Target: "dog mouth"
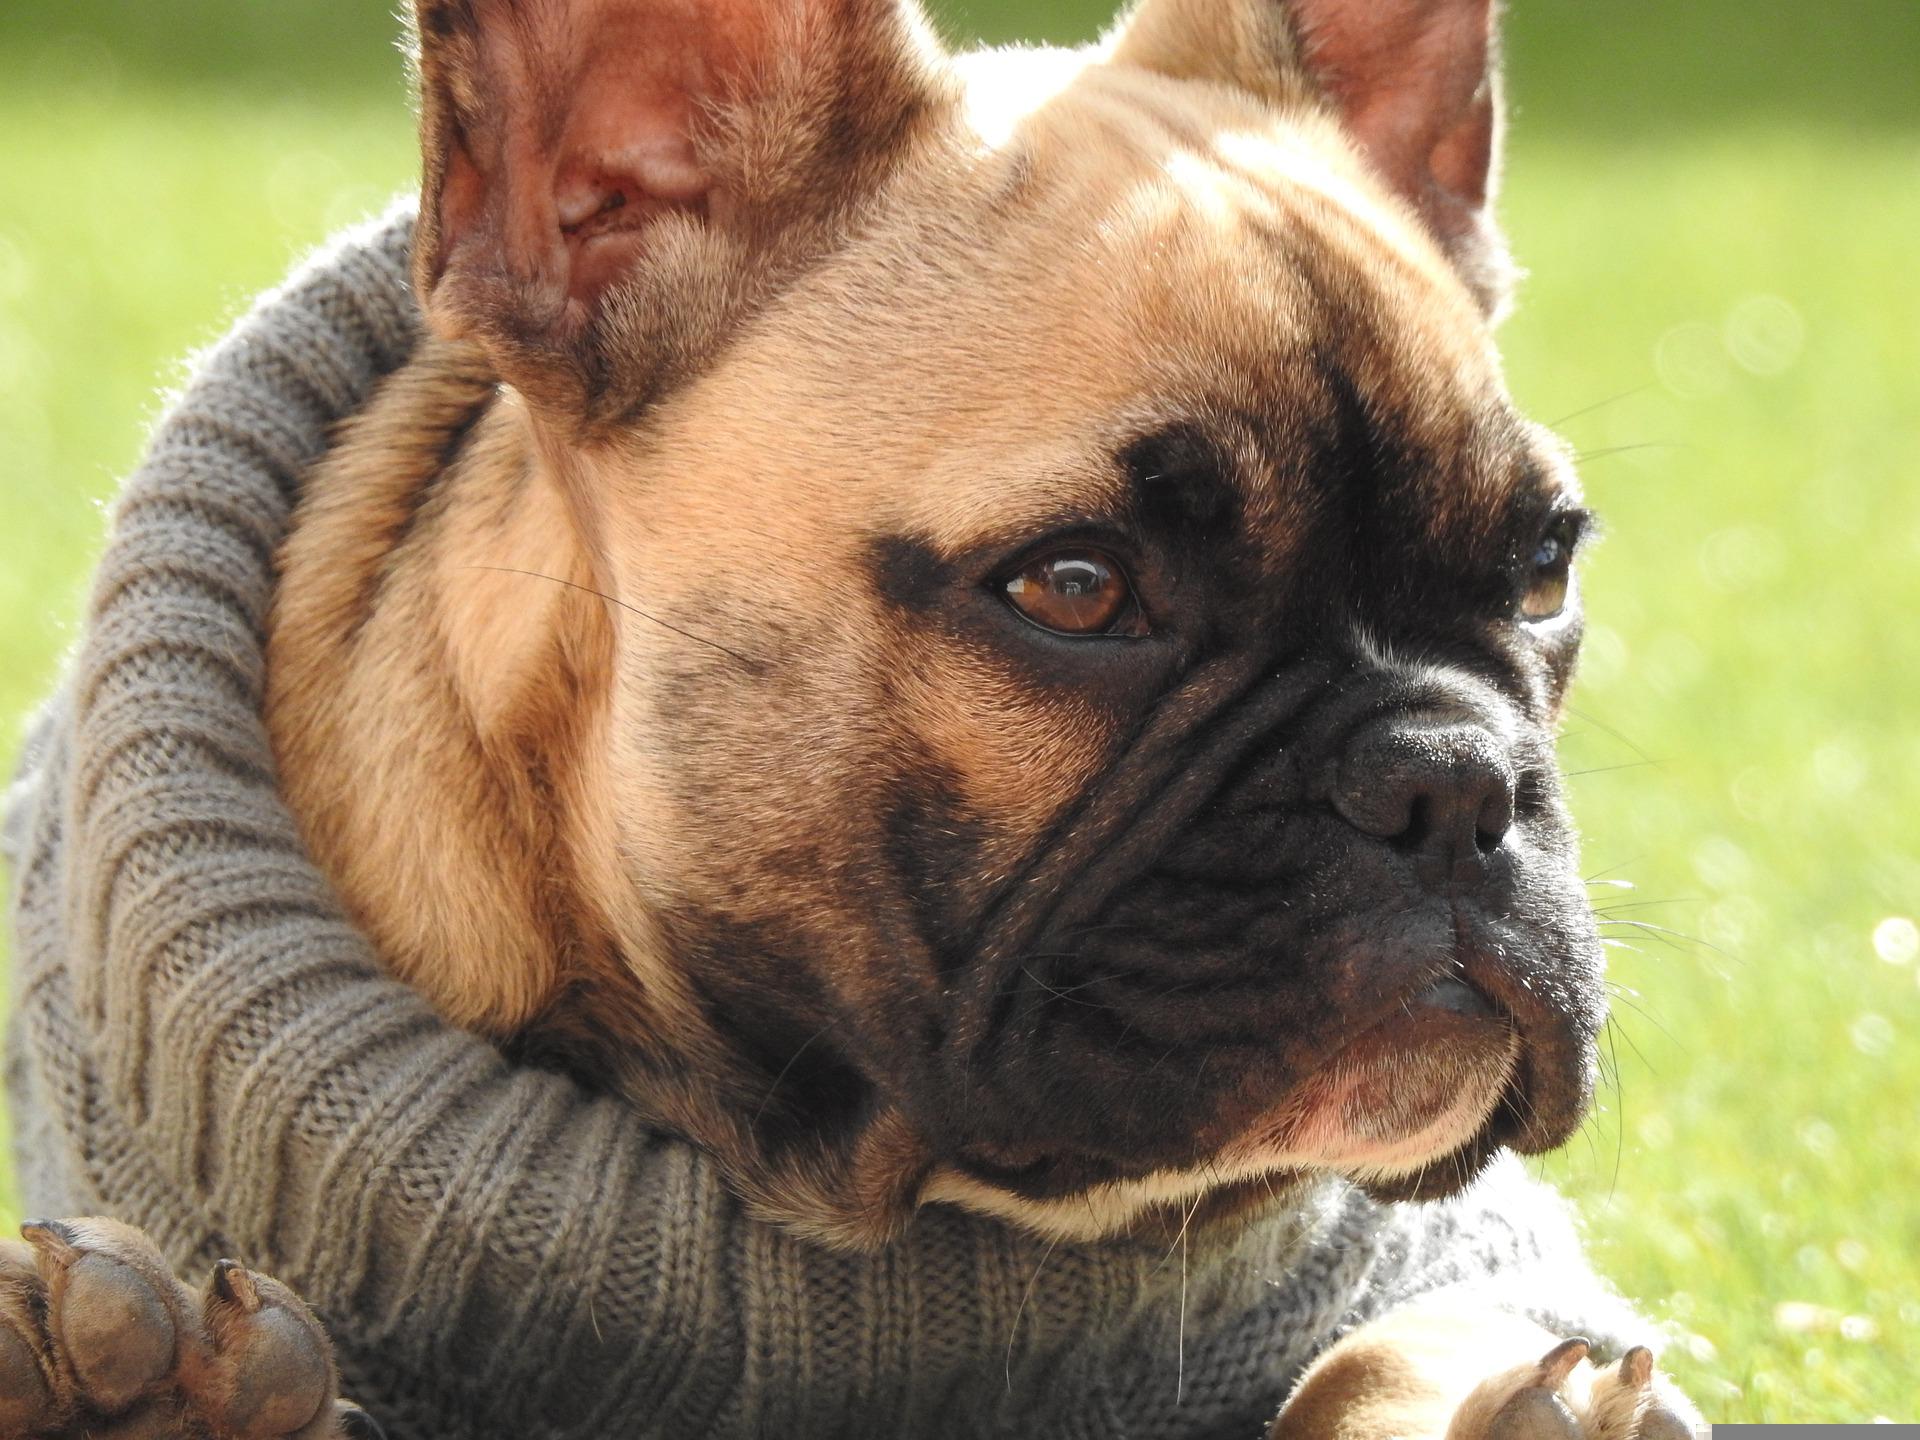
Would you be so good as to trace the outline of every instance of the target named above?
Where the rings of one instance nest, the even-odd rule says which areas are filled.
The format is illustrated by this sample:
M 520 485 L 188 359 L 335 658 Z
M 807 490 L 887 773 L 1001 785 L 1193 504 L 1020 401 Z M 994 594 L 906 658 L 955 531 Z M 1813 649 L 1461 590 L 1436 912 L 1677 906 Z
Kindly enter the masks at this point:
M 1427 1173 L 1440 1168 L 1432 1184 L 1454 1188 L 1478 1169 L 1478 1161 L 1509 1137 L 1504 1117 L 1525 1107 L 1519 1079 L 1524 1044 L 1515 1023 L 1487 994 L 1455 975 L 1437 979 L 1348 1042 L 1222 1156 L 1231 1163 L 1261 1157 L 1343 1174 L 1378 1198 L 1405 1198 L 1405 1191 L 1428 1189 Z M 1460 1168 L 1469 1155 L 1477 1156 L 1471 1168 Z
M 1333 1173 L 1384 1201 L 1437 1197 L 1459 1189 L 1502 1146 L 1518 1138 L 1516 1118 L 1528 1111 L 1522 1029 L 1502 1005 L 1465 978 L 1449 973 L 1389 1006 L 1211 1154 L 1157 1163 L 1129 1163 L 1112 1155 L 1036 1143 L 976 1143 L 957 1150 L 951 1166 L 969 1188 L 982 1186 L 1031 1204 L 1069 1206 L 1096 1200 L 1101 1213 L 1197 1199 L 1204 1192 L 1245 1181 L 1267 1188 L 1276 1176 Z

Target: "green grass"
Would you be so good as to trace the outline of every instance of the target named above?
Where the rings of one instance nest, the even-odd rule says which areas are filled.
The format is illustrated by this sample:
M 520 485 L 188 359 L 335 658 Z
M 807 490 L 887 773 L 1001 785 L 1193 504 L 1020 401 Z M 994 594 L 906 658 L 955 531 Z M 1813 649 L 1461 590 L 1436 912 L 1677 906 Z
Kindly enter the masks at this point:
M 1592 870 L 1638 886 L 1597 892 L 1618 921 L 1649 921 L 1681 935 L 1618 924 L 1619 1084 L 1587 1135 L 1544 1167 L 1580 1197 L 1603 1268 L 1695 1338 L 1670 1360 L 1715 1418 L 1729 1420 L 1917 1419 L 1912 1378 L 1920 1362 L 1920 965 L 1874 933 L 1920 910 L 1920 303 L 1912 252 L 1920 227 L 1920 6 L 1862 0 L 1801 23 L 1786 6 L 1693 5 L 1657 30 L 1650 4 L 1575 7 L 1536 0 L 1515 15 L 1516 130 L 1506 210 L 1517 248 L 1535 275 L 1504 337 L 1516 391 L 1587 453 L 1587 487 L 1612 531 L 1587 571 L 1593 638 L 1564 747 Z M 129 465 L 180 359 L 321 236 L 411 182 L 411 134 L 384 34 L 387 0 L 286 0 L 274 26 L 256 6 L 106 7 L 102 0 L 18 0 L 1 19 L 0 124 L 0 535 L 0 717 L 20 716 L 46 688 L 72 632 L 106 497 Z M 983 4 L 975 20 L 1004 35 L 1010 7 Z M 1626 36 L 1599 16 L 1638 16 Z
M 1603 1263 L 1629 1293 L 1656 1302 L 1707 1343 L 1674 1364 L 1718 1418 L 1807 1421 L 1886 1416 L 1912 1421 L 1920 1344 L 1920 1046 L 1916 969 L 1876 955 L 1875 927 L 1920 910 L 1920 501 L 1920 300 L 1902 283 L 1920 213 L 1912 136 L 1859 139 L 1751 129 L 1676 145 L 1599 148 L 1564 142 L 1525 151 L 1512 183 L 1512 228 L 1537 277 L 1506 339 L 1515 382 L 1535 413 L 1550 419 L 1650 382 L 1651 386 L 1566 422 L 1611 533 L 1589 568 L 1593 636 L 1563 755 L 1574 781 L 1589 869 L 1634 879 L 1638 890 L 1600 893 L 1621 920 L 1648 920 L 1699 939 L 1617 926 L 1616 976 L 1639 996 L 1621 1012 L 1621 1085 L 1589 1148 L 1578 1143 L 1551 1166 L 1585 1201 Z M 1782 1328 L 1775 1306 L 1804 1300 L 1837 1313 L 1812 1332 Z

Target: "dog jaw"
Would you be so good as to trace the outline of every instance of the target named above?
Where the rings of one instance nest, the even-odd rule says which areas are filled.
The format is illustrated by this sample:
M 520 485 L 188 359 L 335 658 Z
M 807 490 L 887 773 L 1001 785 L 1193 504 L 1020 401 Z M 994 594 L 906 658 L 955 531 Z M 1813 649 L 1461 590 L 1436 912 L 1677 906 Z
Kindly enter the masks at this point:
M 1089 1241 L 1132 1231 L 1148 1216 L 1178 1216 L 1187 1225 L 1202 1200 L 1239 1188 L 1248 1203 L 1201 1226 L 1209 1230 L 1218 1219 L 1237 1219 L 1265 1203 L 1279 1205 L 1313 1175 L 1338 1174 L 1365 1186 L 1414 1176 L 1461 1149 L 1485 1128 L 1511 1075 L 1517 1047 L 1508 1044 L 1492 1077 L 1477 1065 L 1455 1099 L 1412 1128 L 1387 1136 L 1362 1133 L 1340 1113 L 1360 1089 L 1392 1083 L 1406 1071 L 1421 1072 L 1418 1061 L 1403 1060 L 1359 1073 L 1343 1069 L 1317 1083 L 1321 1092 L 1313 1101 L 1290 1101 L 1280 1116 L 1204 1164 L 1158 1170 L 1141 1177 L 1100 1183 L 1064 1197 L 1034 1198 L 991 1184 L 950 1164 L 932 1169 L 918 1197 L 921 1204 L 946 1203 L 990 1214 L 1049 1239 Z

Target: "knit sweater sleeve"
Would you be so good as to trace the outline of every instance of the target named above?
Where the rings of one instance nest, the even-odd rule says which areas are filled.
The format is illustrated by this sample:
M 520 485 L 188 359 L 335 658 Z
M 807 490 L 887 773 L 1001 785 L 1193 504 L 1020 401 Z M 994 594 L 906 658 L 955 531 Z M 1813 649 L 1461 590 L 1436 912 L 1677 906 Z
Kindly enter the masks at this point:
M 1349 1308 L 1331 1333 L 1334 1338 L 1403 1305 L 1439 1297 L 1460 1297 L 1529 1317 L 1560 1337 L 1585 1336 L 1601 1356 L 1614 1356 L 1635 1343 L 1656 1343 L 1661 1336 L 1589 1265 L 1574 1210 L 1554 1188 L 1528 1175 L 1520 1159 L 1503 1151 L 1476 1183 L 1456 1198 L 1434 1204 L 1369 1207 L 1357 1222 L 1376 1238 L 1365 1279 L 1349 1296 Z

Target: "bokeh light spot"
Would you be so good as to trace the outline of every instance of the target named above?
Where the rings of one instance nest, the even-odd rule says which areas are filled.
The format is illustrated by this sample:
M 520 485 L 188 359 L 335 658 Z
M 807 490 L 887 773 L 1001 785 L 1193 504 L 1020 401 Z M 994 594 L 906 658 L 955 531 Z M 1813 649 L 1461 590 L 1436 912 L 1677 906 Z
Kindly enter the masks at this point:
M 1693 320 L 1664 331 L 1655 345 L 1653 358 L 1655 373 L 1667 391 L 1682 399 L 1695 400 L 1709 398 L 1725 392 L 1732 383 L 1733 373 L 1719 327 Z
M 1878 1325 L 1869 1317 L 1861 1315 L 1849 1315 L 1842 1318 L 1838 1328 L 1843 1339 L 1858 1343 L 1869 1342 L 1877 1338 L 1879 1331 Z
M 1911 965 L 1920 954 L 1920 927 L 1913 919 L 1902 916 L 1890 916 L 1879 922 L 1873 932 L 1873 946 L 1878 957 L 1887 963 L 1900 966 Z
M 1841 1148 L 1840 1136 L 1835 1127 L 1823 1119 L 1809 1118 L 1802 1121 L 1797 1130 L 1797 1137 L 1804 1148 L 1813 1154 L 1825 1157 L 1835 1155 Z M 1811 1247 L 1804 1248 L 1811 1251 L 1814 1259 L 1811 1263 L 1813 1268 L 1823 1265 L 1825 1257 Z M 1804 1266 L 1809 1264 L 1803 1252 L 1802 1261 Z
M 1883 1056 L 1892 1049 L 1896 1036 L 1894 1025 L 1885 1016 L 1874 1013 L 1867 1013 L 1858 1017 L 1851 1026 L 1849 1032 L 1853 1047 L 1866 1056 Z
M 1805 342 L 1805 324 L 1796 307 L 1777 295 L 1755 294 L 1742 299 L 1732 309 L 1723 328 L 1725 348 L 1739 366 L 1756 375 L 1771 376 L 1783 373 L 1797 361 Z
M 1840 798 L 1851 796 L 1863 786 L 1868 777 L 1868 766 L 1857 747 L 1845 741 L 1835 740 L 1820 745 L 1813 754 L 1812 767 L 1815 781 L 1820 791 L 1829 796 Z

